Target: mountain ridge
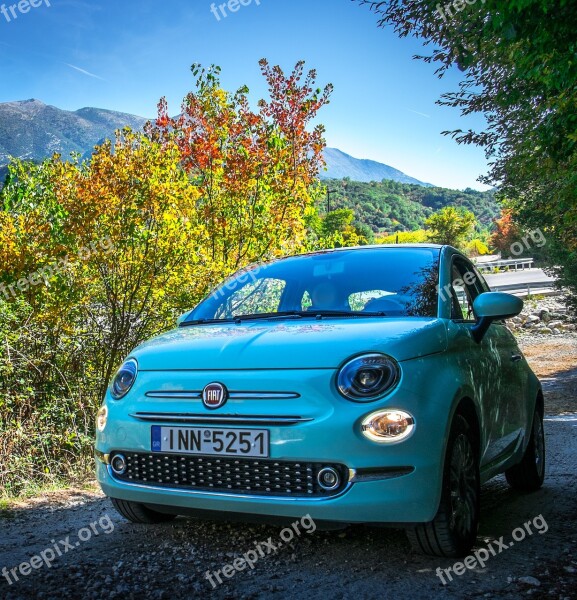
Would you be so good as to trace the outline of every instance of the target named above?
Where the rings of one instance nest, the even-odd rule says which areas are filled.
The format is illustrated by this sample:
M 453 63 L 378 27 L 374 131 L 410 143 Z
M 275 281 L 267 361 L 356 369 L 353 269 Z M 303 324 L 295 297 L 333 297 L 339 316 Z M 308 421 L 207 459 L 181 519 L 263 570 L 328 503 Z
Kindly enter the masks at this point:
M 327 170 L 321 174 L 321 179 L 339 179 L 350 178 L 351 180 L 368 183 L 372 181 L 380 182 L 384 179 L 403 183 L 420 185 L 424 187 L 434 187 L 432 184 L 423 182 L 406 174 L 398 169 L 371 159 L 362 159 L 356 158 L 336 148 L 326 147 L 324 153 L 325 160 L 327 163 Z
M 136 130 L 140 130 L 149 119 L 127 113 L 87 106 L 72 112 L 54 107 L 36 99 L 0 103 L 0 176 L 12 157 L 36 161 L 41 161 L 56 152 L 67 158 L 72 152 L 88 157 L 94 147 L 105 139 L 113 137 L 114 131 L 127 125 Z M 418 180 L 391 166 L 369 159 L 358 159 L 336 148 L 326 148 L 324 154 L 328 169 L 320 174 L 321 179 L 349 179 L 362 182 L 380 181 L 384 179 L 429 187 L 433 185 Z

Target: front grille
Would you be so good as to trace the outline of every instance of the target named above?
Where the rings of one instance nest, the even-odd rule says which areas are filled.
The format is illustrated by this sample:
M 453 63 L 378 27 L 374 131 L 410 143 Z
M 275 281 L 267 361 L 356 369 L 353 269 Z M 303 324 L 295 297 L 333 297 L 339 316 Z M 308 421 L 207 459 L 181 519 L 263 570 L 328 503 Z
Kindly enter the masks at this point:
M 348 471 L 345 466 L 325 463 L 294 462 L 267 460 L 257 460 L 244 458 L 214 457 L 152 453 L 122 453 L 126 460 L 126 470 L 122 475 L 114 474 L 116 479 L 130 483 L 187 490 L 218 492 L 231 492 L 239 494 L 302 497 L 328 497 L 339 493 L 346 486 Z M 341 476 L 341 484 L 336 490 L 326 491 L 317 482 L 317 472 L 328 466 L 335 468 Z M 110 461 L 114 458 L 117 452 L 110 455 Z

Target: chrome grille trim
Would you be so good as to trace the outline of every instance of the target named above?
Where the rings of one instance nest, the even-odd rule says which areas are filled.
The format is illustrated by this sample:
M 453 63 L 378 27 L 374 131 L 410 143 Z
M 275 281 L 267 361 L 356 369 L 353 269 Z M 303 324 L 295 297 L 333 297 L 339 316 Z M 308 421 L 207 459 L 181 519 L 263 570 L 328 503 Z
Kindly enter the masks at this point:
M 164 392 L 160 391 L 153 391 L 151 392 L 146 392 L 145 396 L 150 398 L 165 399 L 202 399 L 202 391 L 168 391 Z
M 171 423 L 180 423 L 231 424 L 244 424 L 249 425 L 253 424 L 264 425 L 290 425 L 300 423 L 313 421 L 313 418 L 309 418 L 297 416 L 280 416 L 258 415 L 236 415 L 224 414 L 214 415 L 187 413 L 163 413 L 139 412 L 130 414 L 130 416 L 141 421 Z
M 391 479 L 408 475 L 414 472 L 415 468 L 411 466 L 401 466 L 399 467 L 367 468 L 361 468 L 354 470 L 350 469 L 349 481 L 353 483 L 384 480 Z
M 286 400 L 300 398 L 300 394 L 293 392 L 262 392 L 240 391 L 229 391 L 228 400 Z M 145 397 L 160 399 L 179 399 L 200 400 L 202 397 L 202 391 L 150 391 L 145 393 Z

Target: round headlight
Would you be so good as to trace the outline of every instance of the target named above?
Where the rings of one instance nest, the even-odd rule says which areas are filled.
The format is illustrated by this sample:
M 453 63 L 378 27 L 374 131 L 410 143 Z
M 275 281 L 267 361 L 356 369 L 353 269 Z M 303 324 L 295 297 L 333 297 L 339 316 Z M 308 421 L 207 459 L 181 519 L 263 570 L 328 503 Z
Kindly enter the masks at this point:
M 338 388 L 342 395 L 351 400 L 363 402 L 369 402 L 382 396 L 393 388 L 399 380 L 400 373 L 398 365 L 394 359 L 383 354 L 374 353 L 360 356 L 351 360 L 342 367 L 338 375 Z
M 138 369 L 138 365 L 136 359 L 128 359 L 121 367 L 113 378 L 110 390 L 112 397 L 117 400 L 123 398 L 130 390 L 136 380 Z
M 375 412 L 369 415 L 363 420 L 361 429 L 364 436 L 373 441 L 384 443 L 390 443 L 402 441 L 407 438 L 413 433 L 415 426 L 414 418 L 407 412 L 393 409 Z

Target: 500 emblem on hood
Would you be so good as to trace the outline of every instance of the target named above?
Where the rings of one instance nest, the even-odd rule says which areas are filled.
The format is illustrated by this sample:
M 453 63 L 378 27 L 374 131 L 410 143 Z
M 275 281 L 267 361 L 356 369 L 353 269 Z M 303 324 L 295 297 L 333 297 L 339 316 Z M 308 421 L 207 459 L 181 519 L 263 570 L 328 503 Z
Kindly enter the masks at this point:
M 202 393 L 202 398 L 204 406 L 209 409 L 215 409 L 219 408 L 225 404 L 228 398 L 228 390 L 223 384 L 216 382 L 206 385 Z

